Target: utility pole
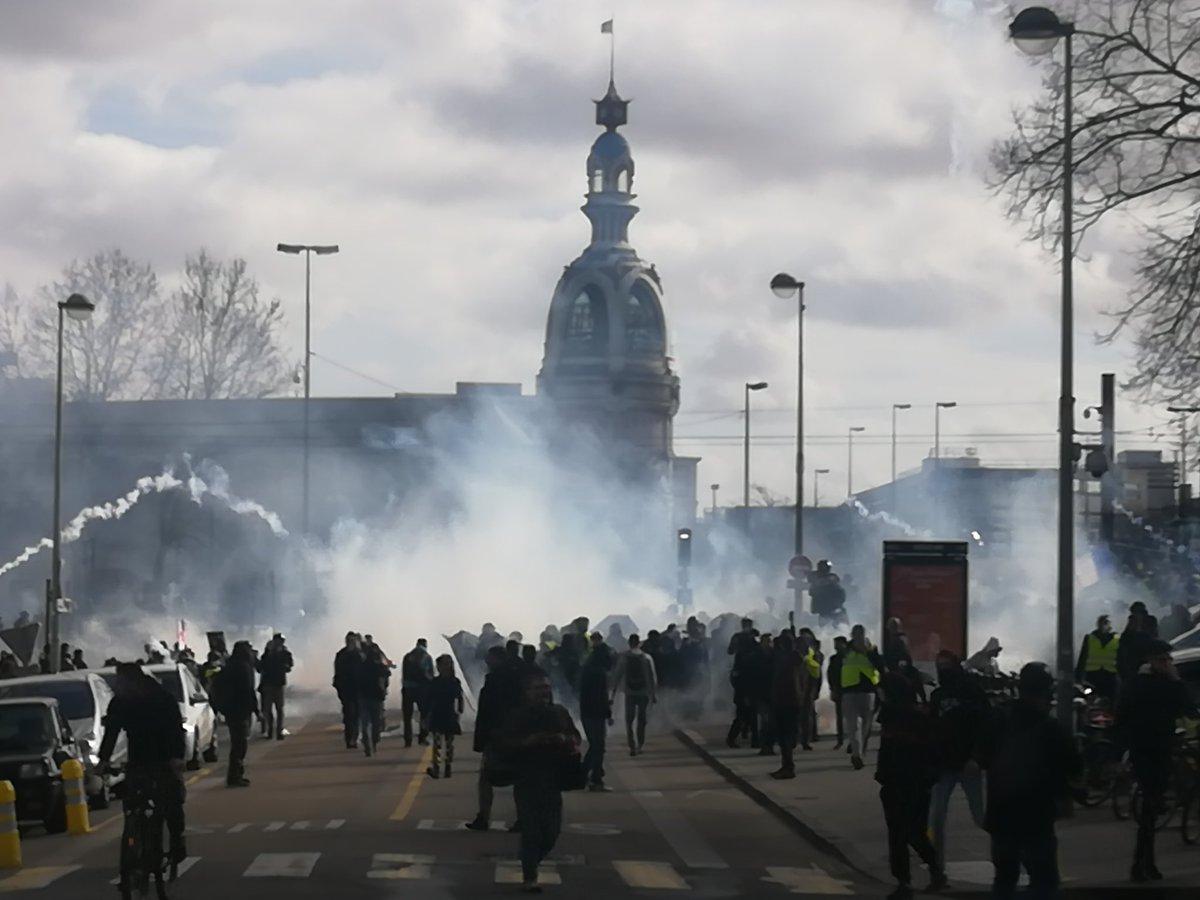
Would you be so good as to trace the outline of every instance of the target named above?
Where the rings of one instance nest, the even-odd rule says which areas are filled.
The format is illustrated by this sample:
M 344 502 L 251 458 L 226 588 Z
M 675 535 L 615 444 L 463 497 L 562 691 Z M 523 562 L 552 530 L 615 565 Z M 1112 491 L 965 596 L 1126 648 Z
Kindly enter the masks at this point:
M 1101 404 L 1100 408 L 1101 428 L 1101 446 L 1109 467 L 1101 478 L 1100 538 L 1110 549 L 1115 539 L 1115 502 L 1117 498 L 1117 484 L 1115 438 L 1115 373 L 1103 373 L 1101 379 Z

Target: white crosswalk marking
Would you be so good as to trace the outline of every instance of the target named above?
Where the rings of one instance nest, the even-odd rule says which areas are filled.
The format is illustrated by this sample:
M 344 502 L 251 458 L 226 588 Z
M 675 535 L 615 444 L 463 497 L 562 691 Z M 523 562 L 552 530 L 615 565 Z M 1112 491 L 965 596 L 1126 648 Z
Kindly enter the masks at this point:
M 252 823 L 246 823 L 238 823 L 229 828 L 227 833 L 232 834 L 240 833 L 250 827 Z
M 283 821 L 271 821 L 263 830 L 267 832 L 275 832 L 283 829 L 288 824 Z
M 495 869 L 494 881 L 498 884 L 520 884 L 523 880 L 522 870 L 519 863 L 503 862 L 497 862 Z M 554 863 L 548 862 L 543 862 L 539 869 L 538 878 L 538 885 L 562 885 L 562 879 Z
M 291 877 L 304 878 L 310 875 L 321 855 L 320 853 L 260 853 L 242 875 L 245 877 Z
M 195 857 L 189 856 L 179 863 L 177 867 L 177 878 L 180 878 L 200 861 L 201 857 Z M 110 885 L 117 886 L 121 883 L 119 876 L 109 881 Z
M 676 871 L 672 865 L 666 862 L 646 861 L 614 860 L 612 865 L 629 887 L 645 889 L 676 889 L 687 890 L 691 887 Z
M 431 855 L 413 854 L 384 853 L 373 855 L 371 867 L 367 874 L 368 878 L 375 879 L 414 880 L 431 878 L 435 857 Z
M 290 829 L 294 831 L 301 831 L 308 830 L 311 823 L 307 820 L 299 820 L 291 825 Z
M 342 827 L 346 823 L 346 819 L 331 819 L 325 826 L 325 830 L 336 830 Z
M 814 865 L 809 868 L 785 867 L 767 867 L 768 876 L 763 878 L 764 882 L 780 884 L 793 893 L 823 895 L 852 895 L 854 892 L 849 881 L 840 880 L 831 876 L 818 866 Z
M 79 869 L 79 865 L 33 867 L 24 869 L 0 881 L 0 892 L 10 892 L 45 888 L 59 879 Z

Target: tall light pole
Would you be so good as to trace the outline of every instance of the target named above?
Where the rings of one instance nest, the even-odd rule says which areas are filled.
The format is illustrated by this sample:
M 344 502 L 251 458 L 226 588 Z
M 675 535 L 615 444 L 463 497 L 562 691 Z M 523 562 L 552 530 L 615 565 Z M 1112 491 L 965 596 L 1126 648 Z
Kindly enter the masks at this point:
M 717 508 L 717 494 L 720 486 L 717 482 L 710 485 L 710 489 L 712 493 L 712 514 L 715 516 Z
M 826 468 L 819 468 L 814 470 L 813 477 L 814 508 L 818 508 L 820 506 L 819 499 L 819 476 L 823 474 L 829 474 L 830 469 Z
M 1189 479 L 1188 468 L 1186 418 L 1188 414 L 1200 412 L 1200 407 L 1194 406 L 1167 406 L 1169 412 L 1180 414 L 1180 488 L 1179 492 L 1180 504 L 1179 516 L 1184 516 L 1184 507 L 1188 492 Z
M 797 344 L 797 410 L 796 433 L 794 539 L 793 552 L 796 557 L 803 554 L 803 506 L 804 448 L 803 392 L 804 384 L 804 283 L 785 273 L 778 273 L 769 283 L 774 294 L 781 299 L 790 299 L 793 295 L 797 297 L 798 321 Z M 799 613 L 802 609 L 802 587 L 800 579 L 794 579 L 794 609 Z
M 750 474 L 750 393 L 768 388 L 768 382 L 756 382 L 754 383 L 746 383 L 744 387 L 744 469 L 743 473 L 744 501 L 743 506 L 748 509 L 750 505 Z M 749 515 L 747 511 L 745 523 L 748 530 L 749 527 Z
M 95 305 L 81 294 L 73 293 L 64 301 L 58 302 L 55 429 L 53 463 L 52 543 L 51 576 L 47 583 L 45 626 L 45 644 L 48 667 L 51 674 L 59 671 L 59 643 L 58 602 L 62 597 L 61 570 L 61 530 L 60 523 L 63 389 L 63 355 L 64 313 L 75 321 L 86 321 L 95 310 Z
M 937 402 L 935 405 L 935 435 L 934 459 L 940 459 L 940 414 L 942 409 L 949 409 L 957 407 L 957 401 L 947 401 L 945 402 Z
M 1074 638 L 1074 502 L 1073 491 L 1074 469 L 1073 320 L 1073 155 L 1072 36 L 1076 30 L 1073 23 L 1061 21 L 1054 12 L 1043 7 L 1029 7 L 1019 12 L 1008 28 L 1010 36 L 1023 52 L 1034 56 L 1052 52 L 1060 39 L 1064 39 L 1062 218 L 1061 225 L 1061 357 L 1059 423 L 1057 620 L 1056 652 L 1058 681 L 1057 714 L 1061 725 L 1074 732 L 1073 694 Z
M 311 353 L 311 257 L 314 252 L 319 256 L 339 253 L 339 245 L 303 245 L 279 243 L 276 248 L 278 252 L 296 255 L 304 252 L 305 258 L 305 331 L 303 429 L 302 520 L 303 531 L 306 535 L 309 530 L 309 483 L 310 479 L 309 462 L 310 445 L 309 434 L 309 416 Z
M 913 407 L 911 403 L 892 403 L 891 462 L 891 480 L 894 486 L 897 476 L 897 412 L 901 410 L 909 410 Z
M 848 456 L 847 479 L 847 498 L 853 497 L 852 479 L 853 473 L 853 434 L 863 432 L 866 430 L 864 426 L 852 426 L 848 428 Z

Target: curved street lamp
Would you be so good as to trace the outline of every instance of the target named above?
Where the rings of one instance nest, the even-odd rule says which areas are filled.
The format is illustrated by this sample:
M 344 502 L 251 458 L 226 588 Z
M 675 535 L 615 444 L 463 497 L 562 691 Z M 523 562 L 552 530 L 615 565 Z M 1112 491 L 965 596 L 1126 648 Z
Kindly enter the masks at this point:
M 772 278 L 770 285 L 772 292 L 781 299 L 796 297 L 798 309 L 797 354 L 797 404 L 796 427 L 794 539 L 793 552 L 795 556 L 801 556 L 803 552 L 804 435 L 803 400 L 804 376 L 804 336 L 803 323 L 805 283 L 786 273 L 779 273 Z M 794 587 L 794 609 L 798 612 L 802 611 L 802 589 L 798 579 Z

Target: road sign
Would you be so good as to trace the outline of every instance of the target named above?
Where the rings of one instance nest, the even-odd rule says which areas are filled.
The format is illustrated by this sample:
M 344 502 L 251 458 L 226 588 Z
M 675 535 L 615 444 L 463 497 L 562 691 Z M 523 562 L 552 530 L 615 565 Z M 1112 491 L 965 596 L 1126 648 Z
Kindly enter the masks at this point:
M 788 563 L 788 572 L 794 578 L 800 578 L 805 577 L 813 571 L 813 564 L 807 556 L 802 555 L 792 556 Z

